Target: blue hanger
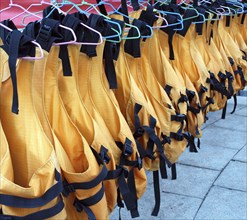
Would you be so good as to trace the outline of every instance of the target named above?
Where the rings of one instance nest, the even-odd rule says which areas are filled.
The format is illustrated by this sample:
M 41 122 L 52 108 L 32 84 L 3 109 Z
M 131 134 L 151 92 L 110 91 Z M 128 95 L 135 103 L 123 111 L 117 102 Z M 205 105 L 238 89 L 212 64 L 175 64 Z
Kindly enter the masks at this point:
M 117 14 L 129 19 L 133 19 L 128 16 L 122 13 L 116 9 L 113 5 L 109 3 L 104 1 L 101 1 L 97 4 L 95 4 L 95 7 L 97 7 L 101 5 L 106 5 L 110 6 L 113 10 L 112 12 L 108 12 L 109 15 L 112 14 L 116 13 Z M 127 37 L 122 37 L 123 40 L 136 39 L 141 37 L 140 30 L 135 26 L 131 24 L 127 23 L 125 23 L 125 26 L 132 28 L 135 28 L 137 32 L 137 35 L 135 36 L 130 37 L 126 36 Z M 86 11 L 89 12 L 92 8 L 93 10 L 93 7 L 89 7 Z
M 67 13 L 71 11 L 74 8 L 76 8 L 79 12 L 87 15 L 88 16 L 91 14 L 86 11 L 81 9 L 79 6 L 86 5 L 87 5 L 94 9 L 97 13 L 105 18 L 104 21 L 108 22 L 109 23 L 117 25 L 118 29 L 117 31 L 116 29 L 111 27 L 111 30 L 115 32 L 116 33 L 115 35 L 105 36 L 104 35 L 104 39 L 108 39 L 106 40 L 110 42 L 115 42 L 117 43 L 121 41 L 121 37 L 122 33 L 121 27 L 118 23 L 111 20 L 110 19 L 110 18 L 101 13 L 95 6 L 94 4 L 89 3 L 83 0 L 81 4 L 76 4 L 67 0 L 64 0 L 63 3 L 67 5 L 72 5 L 72 6 L 67 12 Z M 111 40 L 111 38 L 117 38 L 120 40 Z
M 157 12 L 164 15 L 174 15 L 179 17 L 178 22 L 170 24 L 168 24 L 168 27 L 177 26 L 182 26 L 179 28 L 177 27 L 172 30 L 176 31 L 183 30 L 184 26 L 183 22 L 183 18 L 181 14 L 174 12 L 165 11 L 156 9 Z M 154 6 L 160 2 L 154 2 L 156 3 L 152 6 Z M 149 5 L 151 4 L 149 3 L 148 3 Z
M 153 31 L 151 26 L 147 25 L 146 26 L 150 29 L 150 33 L 152 34 L 148 35 L 142 35 L 140 34 L 140 30 L 135 26 L 131 24 L 125 23 L 125 25 L 131 27 L 129 28 L 133 28 L 137 29 L 138 36 L 137 34 L 137 36 L 129 37 L 123 37 L 122 39 L 128 40 L 129 39 L 135 39 L 140 37 L 145 38 L 149 38 L 153 36 Z M 120 15 L 126 18 L 127 18 L 132 21 L 135 20 L 132 17 L 128 16 L 123 13 L 119 12 L 114 6 L 113 8 L 113 5 L 108 3 L 104 1 L 101 1 L 101 2 L 95 5 L 96 6 L 102 5 L 102 4 L 110 6 L 113 10 L 113 11 L 107 13 L 110 15 L 115 13 Z

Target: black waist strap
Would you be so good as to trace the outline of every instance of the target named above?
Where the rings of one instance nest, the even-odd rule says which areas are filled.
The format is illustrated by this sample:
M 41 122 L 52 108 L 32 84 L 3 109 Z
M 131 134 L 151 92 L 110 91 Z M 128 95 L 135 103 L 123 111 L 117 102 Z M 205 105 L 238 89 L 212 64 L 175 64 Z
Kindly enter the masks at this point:
M 59 196 L 59 200 L 57 204 L 50 208 L 39 211 L 36 212 L 25 216 L 19 216 L 5 215 L 1 215 L 0 213 L 0 220 L 23 220 L 40 219 L 46 219 L 51 218 L 58 214 L 63 210 L 64 206 L 64 204 L 61 196 Z
M 205 109 L 206 111 L 206 109 L 210 104 L 214 104 L 214 102 L 213 98 L 207 97 L 206 98 L 207 102 L 206 105 L 202 107 L 203 112 Z
M 191 134 L 187 133 L 189 134 L 184 134 L 184 137 L 187 139 L 188 143 L 187 148 L 189 146 L 190 153 L 191 152 L 198 152 L 196 148 L 195 141 L 194 142 L 194 138 Z
M 210 87 L 211 89 L 216 91 L 223 95 L 224 96 L 228 97 L 229 95 L 229 94 L 225 86 L 224 86 L 218 81 L 213 73 L 209 71 L 210 75 L 210 79 L 208 78 L 206 82 L 209 83 L 210 83 Z
M 239 75 L 241 79 L 242 86 L 245 86 L 246 82 L 246 80 L 245 80 L 243 72 L 241 67 L 240 66 L 236 67 L 239 69 L 235 71 L 234 72 L 235 75 L 239 74 Z
M 100 154 L 98 154 L 92 147 L 91 149 L 99 165 L 102 165 L 102 168 L 97 177 L 92 180 L 87 182 L 84 182 L 68 183 L 65 179 L 63 184 L 64 188 L 63 195 L 68 197 L 69 193 L 76 192 L 74 191 L 82 189 L 84 190 L 91 189 L 102 183 L 102 186 L 99 191 L 95 194 L 85 199 L 81 200 L 75 198 L 74 203 L 74 205 L 77 211 L 80 212 L 83 210 L 88 214 L 89 219 L 96 219 L 94 214 L 90 208 L 87 206 L 91 206 L 98 203 L 103 197 L 104 196 L 104 192 L 103 181 L 107 178 L 108 172 L 108 171 L 105 164 L 106 161 L 108 163 L 110 159 L 107 153 L 108 150 L 103 146 L 101 146 Z
M 116 142 L 117 146 L 122 150 L 122 154 L 120 158 L 120 164 L 116 167 L 122 169 L 122 171 L 118 179 L 118 206 L 121 207 L 123 206 L 121 199 L 121 194 L 123 199 L 128 210 L 130 211 L 132 218 L 140 216 L 139 215 L 137 201 L 136 189 L 135 184 L 133 170 L 137 168 L 141 170 L 141 161 L 138 155 L 136 153 L 137 161 L 131 161 L 127 160 L 127 157 L 131 156 L 133 152 L 132 146 L 132 142 L 127 137 L 124 144 L 120 142 Z M 131 167 L 129 173 L 128 170 L 123 167 L 127 166 Z M 128 182 L 127 184 L 126 179 L 127 177 Z
M 233 96 L 234 92 L 233 83 L 234 77 L 233 76 L 230 72 L 226 71 L 224 72 L 226 72 L 226 76 L 228 80 L 228 89 L 230 97 Z
M 22 208 L 35 208 L 40 207 L 45 205 L 60 195 L 60 194 L 63 190 L 62 178 L 61 177 L 60 173 L 56 170 L 55 171 L 55 180 L 58 182 L 54 185 L 44 193 L 41 197 L 35 198 L 25 198 L 17 196 L 0 194 L 0 204 L 13 207 Z
M 100 190 L 97 193 L 90 197 L 85 199 L 80 200 L 76 198 L 75 199 L 73 204 L 77 211 L 80 212 L 85 211 L 89 219 L 90 220 L 96 220 L 96 218 L 94 214 L 90 208 L 88 207 L 97 204 L 103 197 L 105 193 L 103 183 L 102 186 Z
M 201 84 L 200 91 L 198 93 L 200 102 L 202 102 L 202 96 L 206 91 L 207 93 L 208 89 L 202 85 Z
M 180 97 L 177 102 L 177 106 L 179 103 L 183 103 L 188 101 L 188 100 L 187 96 L 181 93 L 180 92 Z

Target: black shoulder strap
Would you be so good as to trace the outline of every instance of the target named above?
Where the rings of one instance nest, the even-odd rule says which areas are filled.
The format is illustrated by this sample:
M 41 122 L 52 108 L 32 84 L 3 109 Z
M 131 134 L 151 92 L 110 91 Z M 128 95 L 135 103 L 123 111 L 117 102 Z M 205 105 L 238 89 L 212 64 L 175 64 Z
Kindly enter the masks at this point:
M 23 34 L 19 31 L 17 30 L 13 30 L 13 31 L 9 33 L 4 45 L 2 47 L 6 52 L 9 56 L 8 62 L 9 64 L 10 73 L 12 81 L 13 87 L 12 113 L 18 114 L 19 110 L 18 92 L 17 85 L 16 66 L 17 58 L 21 57 L 30 56 L 35 54 L 35 46 L 31 42 L 33 39 Z
M 118 10 L 125 15 L 127 15 L 122 18 L 124 18 L 124 22 L 128 24 L 130 23 L 129 20 L 128 15 L 128 11 L 127 4 L 126 0 L 121 0 L 121 8 Z
M 53 20 L 55 19 L 44 18 L 41 23 L 40 29 L 38 34 L 36 40 L 41 46 L 43 49 L 49 52 L 51 47 L 54 42 L 59 42 L 63 41 L 63 37 L 59 30 L 59 21 Z
M 101 14 L 106 15 L 107 15 L 107 12 L 105 7 L 104 4 L 100 4 L 100 2 L 103 2 L 101 0 L 97 0 L 98 6 L 99 9 Z
M 202 35 L 203 24 L 205 23 L 200 22 L 202 23 L 196 23 L 196 31 L 198 35 Z M 197 11 L 205 16 L 206 10 L 204 8 L 200 7 L 197 6 L 196 9 Z M 202 21 L 201 15 L 200 17 L 199 15 L 196 19 L 196 21 Z
M 116 43 L 107 41 L 106 40 L 104 48 L 103 59 L 105 60 L 104 64 L 105 70 L 106 75 L 109 83 L 110 89 L 117 89 L 117 80 L 114 63 L 113 60 L 117 60 L 119 54 L 120 48 L 120 43 Z M 121 31 L 123 31 L 124 27 L 124 22 L 116 19 L 110 19 L 113 21 L 119 24 L 121 28 L 120 32 Z M 118 24 L 111 24 L 112 28 L 116 29 L 120 28 L 116 25 Z M 109 36 L 115 34 L 110 28 L 109 30 Z M 113 40 L 118 40 L 118 38 L 116 37 L 114 38 L 110 38 Z
M 62 24 L 72 29 L 75 33 L 78 41 L 82 41 L 82 40 L 84 29 L 82 25 L 80 25 L 80 20 L 77 18 L 69 14 L 67 15 L 66 15 L 62 21 Z M 62 61 L 63 73 L 64 76 L 72 76 L 72 71 L 71 67 L 70 62 L 67 45 L 62 45 L 60 46 L 60 50 L 59 57 L 60 57 Z M 70 31 L 66 30 L 64 30 L 63 33 L 64 41 L 69 41 L 73 39 L 73 37 Z
M 184 26 L 183 30 L 180 30 L 176 32 L 182 36 L 185 36 L 188 30 L 194 19 L 187 19 L 189 20 L 184 20 L 183 22 Z M 189 18 L 193 16 L 195 16 L 196 12 L 194 10 L 188 9 L 185 12 L 185 13 L 183 17 L 184 18 Z
M 146 10 L 142 10 L 141 14 L 140 15 L 139 20 L 146 22 L 148 25 L 153 26 L 154 23 L 157 18 L 155 16 L 154 8 L 152 6 L 148 5 Z
M 85 14 L 78 12 L 74 12 L 76 13 L 72 13 L 71 15 L 77 18 L 83 23 L 85 24 L 87 22 L 88 18 Z
M 108 27 L 108 26 L 107 22 L 104 21 L 104 17 L 101 16 L 96 14 L 91 14 L 86 24 L 92 28 L 96 30 L 102 34 L 105 34 L 105 32 Z M 99 41 L 99 36 L 95 33 L 89 30 L 85 30 L 84 36 L 83 40 L 86 42 L 90 42 L 94 43 Z M 85 53 L 90 57 L 92 57 L 97 56 L 96 49 L 96 45 L 82 45 L 81 50 L 81 52 Z
M 36 37 L 37 37 L 39 33 L 41 23 L 40 25 L 40 23 L 36 21 L 37 22 L 31 22 L 27 25 L 23 31 L 23 33 L 34 39 L 36 39 Z
M 55 8 L 51 5 L 52 6 L 49 6 L 43 10 L 43 18 L 46 18 L 49 14 L 49 18 L 52 19 L 59 21 L 62 21 L 64 17 L 64 15 L 60 13 L 59 12 L 57 9 L 53 9 Z
M 171 27 L 161 28 L 161 30 L 168 34 L 168 38 L 169 50 L 169 58 L 170 60 L 174 60 L 175 59 L 174 55 L 173 44 L 173 37 L 176 31 L 174 30 L 172 26 Z M 171 15 L 167 15 L 166 18 L 169 24 L 170 22 L 171 24 L 176 22 L 177 20 L 176 16 Z
M 0 37 L 2 40 L 4 44 L 5 42 L 5 41 L 9 33 L 9 30 L 6 29 L 0 26 Z M 10 20 L 5 20 L 0 22 L 1 23 L 6 26 L 13 30 L 17 30 L 17 28 L 14 23 Z
M 136 39 L 130 39 L 125 41 L 124 48 L 125 52 L 131 55 L 136 58 L 140 57 L 141 55 L 140 47 L 140 43 L 141 37 L 140 37 Z M 146 23 L 146 22 L 135 19 L 134 19 L 132 24 L 137 27 L 140 31 L 141 35 L 146 35 L 151 34 L 148 32 L 150 32 L 149 28 L 147 28 Z M 129 37 L 135 36 L 137 35 L 137 31 L 135 28 L 131 28 L 129 31 L 128 36 Z

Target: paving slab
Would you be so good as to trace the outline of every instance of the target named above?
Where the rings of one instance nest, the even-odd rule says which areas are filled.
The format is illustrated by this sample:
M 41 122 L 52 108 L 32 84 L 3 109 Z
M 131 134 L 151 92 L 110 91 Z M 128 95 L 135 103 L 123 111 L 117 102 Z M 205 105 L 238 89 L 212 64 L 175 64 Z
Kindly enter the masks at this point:
M 190 166 L 185 165 L 177 164 L 177 179 L 175 180 L 171 180 L 169 179 L 165 180 L 161 180 L 161 188 L 163 192 L 168 192 L 176 194 L 189 196 L 199 198 L 204 198 L 204 197 L 215 180 L 219 173 L 219 171 L 212 170 Z
M 198 153 L 190 153 L 188 149 L 180 156 L 179 163 L 194 166 L 205 168 L 218 170 L 222 170 L 233 157 L 237 152 L 237 149 L 233 149 L 220 147 L 206 144 L 202 142 L 201 147 L 198 151 Z
M 247 117 L 247 107 L 243 107 L 245 108 L 242 108 L 236 111 L 234 114 L 243 116 Z M 246 118 L 246 120 L 247 120 L 247 119 Z
M 237 108 L 244 106 L 247 106 L 247 97 L 243 96 L 244 97 L 238 96 L 237 97 Z M 232 98 L 228 100 L 228 104 L 234 104 L 234 99 Z
M 224 128 L 213 125 L 209 125 L 203 132 L 202 138 L 201 139 L 201 143 L 204 143 L 207 147 L 208 145 L 213 146 L 218 146 L 227 148 L 240 149 L 247 143 L 247 132 L 234 130 L 231 130 L 231 127 L 227 128 L 228 129 Z
M 221 119 L 221 111 L 217 111 L 215 112 L 209 112 L 207 116 L 208 118 L 208 120 L 202 125 L 202 129 L 204 129 L 210 125 L 216 122 L 216 121 Z
M 228 115 L 227 117 L 227 120 L 219 120 L 214 123 L 215 126 L 226 128 L 231 128 L 229 129 L 235 130 L 247 132 L 247 122 L 246 117 L 241 116 L 236 114 L 232 115 Z
M 152 190 L 148 190 L 145 194 L 139 201 L 138 206 L 139 206 L 138 210 L 139 210 L 140 217 L 134 219 L 141 220 L 154 220 L 158 219 L 162 220 L 164 219 L 173 220 L 186 219 L 190 220 L 193 219 L 199 207 L 202 202 L 202 199 L 195 198 L 167 193 L 161 193 L 161 202 L 160 209 L 159 213 L 157 217 L 151 215 L 154 204 L 153 194 Z M 125 209 L 121 209 L 121 219 L 124 220 L 131 219 L 130 213 Z M 119 220 L 119 210 L 120 209 L 116 208 L 111 215 L 110 220 Z
M 204 219 L 211 220 L 246 220 L 247 218 L 247 201 L 246 199 L 247 193 L 223 188 L 217 186 L 213 186 L 215 187 L 212 187 L 208 195 L 204 201 L 202 205 L 195 218 L 195 220 L 206 220 Z
M 235 156 L 233 159 L 239 161 L 243 162 L 247 162 L 247 145 L 245 145 Z
M 215 185 L 228 188 L 231 189 L 239 190 L 243 191 L 247 191 L 247 163 L 236 161 L 230 161 L 230 162 L 217 179 L 214 184 Z

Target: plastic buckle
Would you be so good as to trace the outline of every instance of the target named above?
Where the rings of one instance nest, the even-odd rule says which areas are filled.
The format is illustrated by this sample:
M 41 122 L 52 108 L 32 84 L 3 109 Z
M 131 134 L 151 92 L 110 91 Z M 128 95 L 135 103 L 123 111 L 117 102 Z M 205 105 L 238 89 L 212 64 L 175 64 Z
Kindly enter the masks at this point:
M 174 121 L 181 122 L 185 120 L 185 115 L 183 114 L 178 114 L 176 115 L 172 115 L 171 117 L 171 121 Z
M 201 87 L 200 92 L 203 93 L 207 92 L 208 90 L 205 86 L 201 85 Z
M 117 167 L 122 169 L 122 173 L 123 173 L 125 178 L 129 178 L 128 177 L 129 172 L 128 169 L 122 166 L 119 166 Z
M 233 79 L 234 79 L 232 74 L 228 71 L 226 71 L 226 75 L 228 79 L 228 80 L 233 81 Z
M 106 148 L 105 148 L 102 144 L 100 152 L 100 156 L 104 163 L 108 164 L 109 163 L 111 159 L 107 153 L 108 153 L 108 149 Z
M 164 134 L 163 133 L 162 131 L 161 136 L 163 139 L 161 142 L 163 144 L 167 144 L 165 143 L 171 144 L 171 140 L 170 137 L 169 137 Z
M 238 67 L 238 71 L 242 73 L 242 67 L 238 66 L 237 69 Z
M 143 136 L 144 133 L 144 129 L 142 127 L 138 127 L 133 135 L 135 138 L 139 138 L 139 137 Z
M 206 80 L 206 84 L 207 83 L 211 85 L 213 84 L 212 80 L 209 78 L 207 78 Z M 211 73 L 210 72 L 210 74 L 211 74 Z M 211 75 L 210 76 L 211 78 Z
M 123 148 L 123 154 L 126 156 L 130 156 L 133 152 L 133 150 L 131 145 L 131 141 L 130 140 L 126 140 Z
M 49 41 L 51 36 L 52 30 L 50 26 L 43 24 L 45 25 L 41 26 L 38 36 L 38 38 L 40 38 L 42 40 L 47 42 L 48 41 Z
M 227 76 L 220 71 L 219 70 L 218 76 L 221 80 L 225 81 L 227 77 Z
M 214 102 L 213 98 L 207 97 L 206 98 L 206 99 L 209 103 L 214 104 Z
M 201 104 L 199 103 L 197 103 L 198 110 L 201 110 L 202 108 Z
M 195 92 L 191 90 L 186 90 L 187 96 L 192 97 L 192 99 L 195 95 Z
M 178 101 L 179 102 L 187 102 L 188 100 L 186 95 L 182 94 L 179 95 L 181 96 Z
M 108 164 L 110 161 L 111 160 L 108 154 L 104 154 L 104 155 L 103 159 L 104 163 Z
M 75 198 L 73 205 L 76 209 L 78 213 L 79 211 L 81 213 L 83 210 L 83 206 L 77 198 Z
M 137 157 L 137 167 L 140 171 L 142 167 L 142 161 L 140 157 L 138 155 Z
M 233 58 L 229 57 L 228 58 L 228 59 L 232 67 L 234 65 L 234 61 Z
M 75 192 L 75 189 L 73 185 L 68 183 L 67 180 L 64 180 L 63 183 L 63 187 L 64 189 L 62 193 L 66 198 L 70 193 Z
M 184 139 L 184 135 L 181 133 L 175 133 L 171 132 L 172 138 L 173 138 L 178 141 L 183 141 Z

